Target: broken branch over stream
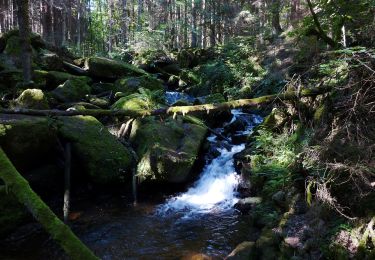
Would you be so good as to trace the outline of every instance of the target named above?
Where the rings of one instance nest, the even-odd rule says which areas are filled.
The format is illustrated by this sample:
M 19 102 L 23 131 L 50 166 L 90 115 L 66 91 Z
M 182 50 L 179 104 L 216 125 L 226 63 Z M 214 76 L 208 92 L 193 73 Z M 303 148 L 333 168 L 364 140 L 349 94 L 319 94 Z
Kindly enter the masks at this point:
M 329 92 L 332 88 L 322 87 L 320 88 L 304 89 L 299 92 L 289 91 L 279 94 L 269 95 L 251 99 L 243 99 L 237 100 L 214 104 L 207 104 L 191 106 L 179 106 L 163 108 L 152 110 L 116 110 L 98 109 L 76 110 L 70 110 L 66 111 L 60 110 L 46 110 L 24 109 L 0 109 L 0 113 L 9 114 L 19 114 L 37 116 L 68 116 L 85 115 L 97 117 L 98 116 L 128 116 L 132 118 L 162 115 L 183 115 L 204 112 L 208 113 L 213 112 L 241 108 L 250 108 L 268 104 L 276 101 L 291 100 L 296 100 L 302 97 L 312 97 Z

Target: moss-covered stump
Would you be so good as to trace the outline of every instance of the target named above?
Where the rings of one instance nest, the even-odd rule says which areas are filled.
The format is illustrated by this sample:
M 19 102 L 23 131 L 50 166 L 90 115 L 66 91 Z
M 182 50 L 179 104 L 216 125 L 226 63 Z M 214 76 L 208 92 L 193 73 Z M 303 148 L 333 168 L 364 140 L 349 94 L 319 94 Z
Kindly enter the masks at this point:
M 91 89 L 90 87 L 84 79 L 74 78 L 68 80 L 63 84 L 59 86 L 54 90 L 51 93 L 54 98 L 62 102 L 71 102 L 80 101 L 85 98 L 86 95 L 91 93 Z
M 19 108 L 41 109 L 49 109 L 48 101 L 47 100 L 42 90 L 38 89 L 28 89 L 24 91 L 23 91 L 20 96 L 16 99 L 16 107 Z
M 131 142 L 135 146 L 139 161 L 137 168 L 137 175 L 140 177 L 141 181 L 150 180 L 167 183 L 183 183 L 187 181 L 191 178 L 191 171 L 196 160 L 199 152 L 204 141 L 207 131 L 204 127 L 188 123 L 183 123 L 179 116 L 176 120 L 169 118 L 164 121 L 154 118 L 137 119 L 133 125 L 130 137 Z
M 16 199 L 12 194 L 7 194 L 5 187 L 1 189 L 2 185 L 0 185 L 0 238 L 4 238 L 11 232 L 24 223 L 30 216 L 27 211 Z
M 131 152 L 118 141 L 98 120 L 90 116 L 77 116 L 73 117 L 63 117 L 59 119 L 62 123 L 59 129 L 59 132 L 63 138 L 71 142 L 72 144 L 74 160 L 81 166 L 88 175 L 91 181 L 98 184 L 105 184 L 116 183 L 130 177 L 130 169 L 132 161 L 132 157 Z
M 41 166 L 51 161 L 55 160 L 57 152 L 56 150 L 58 142 L 55 122 L 51 119 L 44 117 L 34 117 L 18 115 L 9 116 L 9 115 L 0 114 L 0 145 L 4 150 L 13 163 L 20 171 L 24 172 Z
M 122 92 L 127 94 L 128 95 L 136 92 L 141 88 L 148 89 L 153 91 L 160 90 L 164 90 L 164 88 L 161 81 L 153 77 L 146 75 L 147 76 L 135 77 L 129 77 L 120 79 L 115 82 L 115 88 L 116 92 Z
M 107 58 L 97 57 L 92 57 L 87 59 L 85 63 L 85 67 L 88 71 L 90 76 L 98 78 L 115 79 L 127 76 L 142 76 L 148 74 L 143 70 L 138 68 L 130 64 L 123 62 L 112 60 Z

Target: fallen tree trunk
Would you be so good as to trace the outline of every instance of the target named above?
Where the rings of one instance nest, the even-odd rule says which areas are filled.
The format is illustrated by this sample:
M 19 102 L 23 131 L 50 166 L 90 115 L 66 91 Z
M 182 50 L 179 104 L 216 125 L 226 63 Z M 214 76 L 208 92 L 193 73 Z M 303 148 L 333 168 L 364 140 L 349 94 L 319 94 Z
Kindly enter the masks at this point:
M 5 182 L 6 190 L 14 194 L 18 201 L 26 207 L 31 212 L 35 219 L 41 223 L 44 228 L 52 237 L 64 250 L 70 259 L 98 259 L 74 234 L 69 227 L 64 224 L 50 209 L 31 188 L 29 184 L 14 167 L 0 146 L 0 178 Z
M 140 117 L 162 115 L 177 115 L 179 114 L 184 115 L 194 113 L 204 112 L 208 113 L 213 112 L 241 108 L 250 108 L 268 104 L 278 100 L 295 100 L 301 97 L 308 97 L 315 96 L 329 92 L 332 88 L 316 88 L 312 89 L 304 89 L 299 93 L 293 91 L 281 93 L 282 94 L 269 95 L 251 99 L 243 99 L 214 104 L 209 104 L 190 106 L 180 106 L 170 107 L 153 110 L 114 110 L 98 109 L 76 110 L 63 111 L 61 110 L 45 110 L 23 109 L 0 109 L 0 113 L 9 114 L 18 114 L 38 116 L 64 116 L 87 115 L 96 117 L 97 116 L 128 116 L 133 118 Z

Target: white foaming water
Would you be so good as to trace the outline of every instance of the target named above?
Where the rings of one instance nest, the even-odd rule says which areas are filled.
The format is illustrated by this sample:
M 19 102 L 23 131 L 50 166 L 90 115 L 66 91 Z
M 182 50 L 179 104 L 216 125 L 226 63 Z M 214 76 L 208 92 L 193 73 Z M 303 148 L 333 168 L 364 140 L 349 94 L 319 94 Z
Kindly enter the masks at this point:
M 233 146 L 229 152 L 227 149 L 220 149 L 220 156 L 212 160 L 210 164 L 206 166 L 202 173 L 201 177 L 194 186 L 184 193 L 179 196 L 169 199 L 160 209 L 161 212 L 176 211 L 187 211 L 191 213 L 205 213 L 219 207 L 221 210 L 230 208 L 238 201 L 235 196 L 235 190 L 239 182 L 238 174 L 235 171 L 233 163 L 233 155 L 241 151 L 245 148 L 244 144 L 241 145 Z
M 239 177 L 234 168 L 234 154 L 238 153 L 245 149 L 245 144 L 233 145 L 224 142 L 227 148 L 218 148 L 220 155 L 207 164 L 204 169 L 199 180 L 186 192 L 170 199 L 158 208 L 157 212 L 160 214 L 166 214 L 176 212 L 185 213 L 186 218 L 196 213 L 203 213 L 225 211 L 231 208 L 238 200 L 236 197 L 236 189 L 239 183 Z M 244 119 L 247 124 L 246 129 L 240 134 L 250 134 L 254 126 L 258 124 L 262 121 L 261 117 L 256 115 L 246 114 L 239 110 L 232 110 L 233 119 L 228 124 L 232 123 L 240 118 Z M 216 135 L 212 135 L 206 139 L 214 145 L 218 142 Z M 223 129 L 218 129 L 219 133 Z

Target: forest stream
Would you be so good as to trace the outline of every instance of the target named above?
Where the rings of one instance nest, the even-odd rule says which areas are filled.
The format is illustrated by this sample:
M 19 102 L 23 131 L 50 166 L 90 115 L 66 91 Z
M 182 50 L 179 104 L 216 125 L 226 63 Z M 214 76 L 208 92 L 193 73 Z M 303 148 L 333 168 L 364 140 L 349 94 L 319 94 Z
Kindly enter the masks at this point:
M 250 220 L 249 215 L 243 215 L 233 207 L 238 200 L 237 187 L 240 181 L 240 177 L 234 167 L 234 155 L 245 148 L 244 143 L 232 142 L 234 136 L 248 135 L 256 125 L 263 121 L 259 115 L 244 113 L 240 110 L 231 110 L 232 118 L 229 122 L 224 122 L 221 128 L 214 129 L 228 139 L 220 140 L 214 133 L 206 138 L 210 147 L 205 157 L 205 165 L 197 180 L 185 191 L 167 197 L 163 196 L 143 199 L 134 206 L 124 200 L 114 199 L 99 202 L 94 209 L 90 205 L 83 215 L 74 225 L 74 230 L 86 245 L 87 244 L 100 259 L 178 259 L 202 253 L 211 257 L 222 258 L 229 254 L 236 245 L 243 241 L 254 239 L 259 231 L 249 232 Z M 34 245 L 33 256 L 27 253 L 29 259 L 60 258 L 60 253 L 47 247 L 36 250 Z M 225 133 L 224 128 L 238 120 L 245 124 L 243 130 L 230 133 Z M 174 92 L 167 92 L 167 102 L 173 102 L 177 99 L 193 99 L 187 95 Z M 24 259 L 24 254 L 21 249 L 16 255 L 13 251 L 9 257 L 13 259 Z M 35 243 L 30 241 L 25 244 Z

